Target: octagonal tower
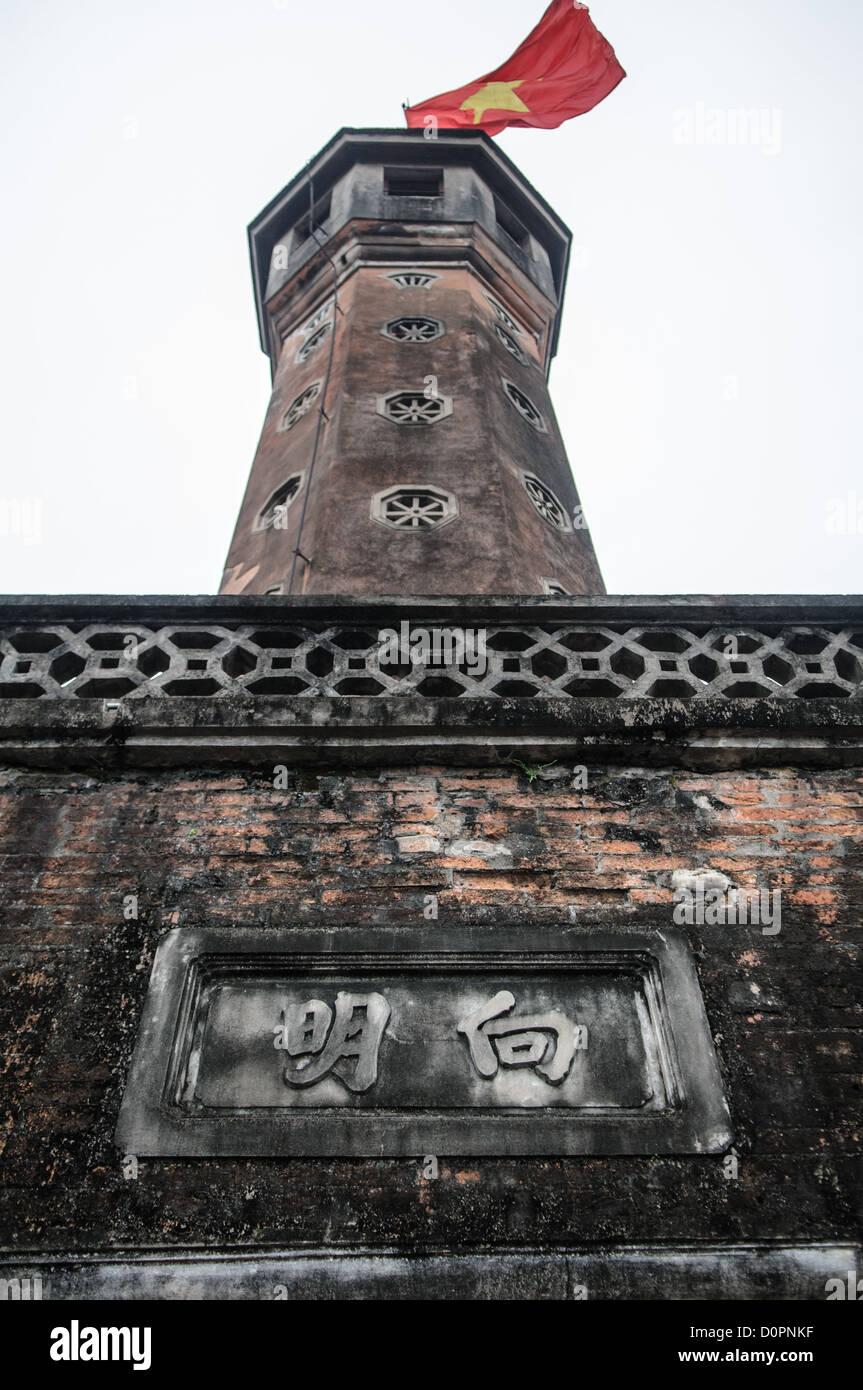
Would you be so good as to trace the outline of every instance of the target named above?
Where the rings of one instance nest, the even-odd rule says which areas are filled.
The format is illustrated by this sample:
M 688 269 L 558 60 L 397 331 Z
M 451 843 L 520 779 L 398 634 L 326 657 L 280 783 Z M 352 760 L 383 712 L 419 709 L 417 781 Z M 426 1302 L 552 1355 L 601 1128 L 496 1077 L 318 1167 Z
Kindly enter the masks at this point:
M 567 228 L 484 133 L 445 131 L 428 140 L 421 131 L 342 130 L 250 226 L 251 257 L 262 345 L 272 361 L 273 393 L 227 560 L 221 593 L 321 594 L 602 594 L 604 587 L 549 395 L 546 376 L 556 345 L 571 237 Z

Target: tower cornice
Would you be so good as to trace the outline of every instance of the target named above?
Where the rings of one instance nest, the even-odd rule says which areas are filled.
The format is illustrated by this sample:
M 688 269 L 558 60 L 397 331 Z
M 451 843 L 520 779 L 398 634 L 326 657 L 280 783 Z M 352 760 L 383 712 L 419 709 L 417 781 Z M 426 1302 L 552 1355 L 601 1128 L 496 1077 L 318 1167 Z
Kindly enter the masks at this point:
M 268 353 L 274 365 L 282 341 L 333 295 L 333 261 L 337 266 L 335 285 L 339 291 L 356 272 L 366 269 L 385 271 L 416 266 L 471 270 L 494 297 L 524 325 L 534 338 L 547 376 L 551 361 L 552 329 L 557 322 L 558 307 L 552 298 L 539 295 L 524 275 L 505 261 L 495 241 L 480 227 L 452 226 L 429 228 L 428 224 L 383 226 L 379 223 L 350 222 L 340 229 L 325 249 L 310 258 L 264 305 Z M 545 313 L 537 312 L 538 306 L 544 306 Z
M 343 128 L 251 222 L 248 232 L 256 306 L 262 349 L 271 356 L 272 346 L 266 306 L 269 300 L 350 221 L 357 219 L 404 224 L 420 221 L 426 233 L 437 220 L 441 227 L 462 223 L 480 223 L 511 263 L 555 304 L 549 335 L 547 363 L 556 351 L 572 236 L 567 226 L 497 145 L 483 132 L 441 130 L 430 140 L 423 131 Z M 439 213 L 430 213 L 429 199 L 411 196 L 386 199 L 377 189 L 357 188 L 341 198 L 341 205 L 329 211 L 322 233 L 299 246 L 290 245 L 291 233 L 357 165 L 397 165 L 402 161 L 416 168 L 464 167 L 474 171 L 490 194 L 515 218 L 538 251 L 539 260 L 522 251 L 495 218 L 495 203 L 464 196 L 455 204 L 443 200 Z M 273 285 L 274 252 L 284 247 L 282 284 Z

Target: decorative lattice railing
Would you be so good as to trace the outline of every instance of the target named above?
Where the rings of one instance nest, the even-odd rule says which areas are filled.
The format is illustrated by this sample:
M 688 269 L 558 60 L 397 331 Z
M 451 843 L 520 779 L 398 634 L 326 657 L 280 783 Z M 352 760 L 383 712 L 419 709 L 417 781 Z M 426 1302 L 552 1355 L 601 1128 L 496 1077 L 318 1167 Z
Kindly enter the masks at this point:
M 424 618 L 413 611 L 405 629 L 383 610 L 358 617 L 347 604 L 344 622 L 316 620 L 313 608 L 289 613 L 274 604 L 259 622 L 207 621 L 209 615 L 178 622 L 117 620 L 116 607 L 110 621 L 28 621 L 24 606 L 0 639 L 0 699 L 102 699 L 238 695 L 256 697 L 289 696 L 561 697 L 841 699 L 863 695 L 863 623 L 819 625 L 722 621 L 659 624 L 632 613 L 625 623 L 578 613 L 537 623 L 538 605 L 531 608 L 530 621 L 502 620 L 492 604 L 488 613 L 479 602 L 470 626 L 463 628 L 443 606 L 432 606 Z M 400 650 L 381 633 L 398 632 Z

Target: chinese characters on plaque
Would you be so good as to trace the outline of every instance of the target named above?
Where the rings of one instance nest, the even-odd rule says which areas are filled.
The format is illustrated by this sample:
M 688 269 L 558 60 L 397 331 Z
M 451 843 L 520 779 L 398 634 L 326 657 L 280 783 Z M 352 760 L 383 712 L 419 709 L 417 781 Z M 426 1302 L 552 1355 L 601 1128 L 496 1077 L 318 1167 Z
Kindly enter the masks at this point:
M 309 1087 L 333 1074 L 351 1091 L 362 1094 L 377 1082 L 380 1045 L 392 1010 L 381 993 L 338 992 L 334 1009 L 323 1000 L 313 999 L 283 1007 L 274 1032 L 274 1047 L 287 1053 L 290 1060 L 284 1070 L 284 1082 L 290 1087 Z M 588 1029 L 555 1009 L 520 1016 L 513 1013 L 517 1003 L 511 991 L 502 990 L 456 1025 L 454 1032 L 466 1039 L 470 1061 L 481 1079 L 492 1080 L 501 1068 L 531 1068 L 550 1085 L 560 1085 L 568 1076 L 576 1052 L 588 1049 Z
M 700 1154 L 725 1152 L 734 1136 L 690 943 L 676 929 L 607 931 L 515 921 L 491 929 L 436 923 L 433 929 L 424 924 L 308 926 L 175 928 L 159 944 L 115 1137 L 121 1153 L 147 1157 L 379 1157 L 412 1154 L 554 1156 L 585 1154 Z
M 583 1025 L 574 1025 L 562 1014 L 555 1010 L 519 1017 L 507 1017 L 515 1007 L 516 1002 L 512 992 L 499 991 L 489 1002 L 458 1024 L 458 1032 L 467 1038 L 472 1062 L 481 1077 L 489 1079 L 496 1075 L 500 1065 L 511 1067 L 532 1067 L 552 1085 L 559 1085 L 568 1075 L 576 1050 L 587 1050 L 587 1028 Z
M 339 992 L 336 997 L 335 1012 L 323 1001 L 314 999 L 282 1009 L 279 1023 L 274 1030 L 274 1046 L 287 1052 L 292 1061 L 285 1069 L 284 1078 L 288 1086 L 304 1087 L 313 1085 L 331 1073 L 337 1076 L 349 1090 L 360 1093 L 368 1090 L 377 1079 L 378 1053 L 383 1033 L 390 1016 L 390 1007 L 380 993 L 358 994 Z

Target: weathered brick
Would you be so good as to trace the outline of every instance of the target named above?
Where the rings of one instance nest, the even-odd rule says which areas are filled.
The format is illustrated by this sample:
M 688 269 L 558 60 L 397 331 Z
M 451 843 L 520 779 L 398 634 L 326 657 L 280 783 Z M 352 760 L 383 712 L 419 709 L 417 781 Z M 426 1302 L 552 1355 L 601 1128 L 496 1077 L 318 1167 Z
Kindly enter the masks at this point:
M 4 870 L 0 878 L 0 1011 L 14 1041 L 3 1064 L 0 1121 L 2 1229 L 34 1248 L 169 1244 L 192 1235 L 196 1242 L 356 1241 L 500 1244 L 511 1238 L 506 1206 L 516 1191 L 530 1197 L 529 1230 L 537 1240 L 725 1240 L 848 1238 L 859 1219 L 859 1080 L 863 1053 L 859 966 L 863 945 L 863 800 L 856 772 L 776 770 L 715 776 L 636 770 L 644 797 L 621 802 L 620 779 L 593 779 L 588 793 L 491 769 L 394 769 L 379 777 L 310 773 L 281 793 L 261 774 L 56 775 L 43 788 L 0 777 Z M 740 1182 L 725 1183 L 717 1160 L 702 1157 L 541 1160 L 484 1159 L 469 1166 L 446 1164 L 424 1200 L 415 1160 L 147 1162 L 143 1183 L 124 1183 L 111 1138 L 156 940 L 170 926 L 418 921 L 426 892 L 437 894 L 440 921 L 506 926 L 516 916 L 554 930 L 561 922 L 664 930 L 672 919 L 671 871 L 704 865 L 719 869 L 742 887 L 783 887 L 782 932 L 765 939 L 757 926 L 688 928 L 732 1106 L 741 1167 Z M 456 839 L 512 849 L 512 858 L 448 853 Z M 129 890 L 139 896 L 139 920 L 123 920 L 122 898 Z

